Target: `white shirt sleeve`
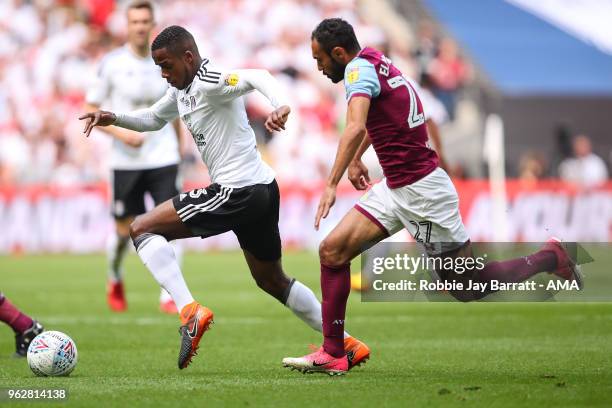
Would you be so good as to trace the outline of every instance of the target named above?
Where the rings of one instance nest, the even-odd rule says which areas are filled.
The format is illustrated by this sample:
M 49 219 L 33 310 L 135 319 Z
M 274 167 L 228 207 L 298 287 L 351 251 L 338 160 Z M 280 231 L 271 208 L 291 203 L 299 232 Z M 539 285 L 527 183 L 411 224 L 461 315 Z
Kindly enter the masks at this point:
M 267 70 L 261 69 L 241 69 L 229 71 L 222 75 L 217 84 L 212 86 L 206 86 L 206 94 L 211 97 L 223 102 L 242 96 L 256 89 L 267 98 L 275 109 L 288 103 L 277 80 Z
M 149 108 L 141 109 L 128 113 L 116 114 L 117 118 L 114 125 L 128 129 L 141 132 L 158 130 L 162 128 L 169 122 L 177 118 L 179 114 L 177 104 L 177 93 L 176 89 L 171 87 L 162 98 Z
M 86 102 L 89 104 L 99 106 L 103 104 L 110 94 L 111 84 L 110 80 L 111 76 L 109 72 L 110 68 L 108 58 L 104 58 L 100 64 L 95 82 L 93 84 L 88 90 L 86 94 Z

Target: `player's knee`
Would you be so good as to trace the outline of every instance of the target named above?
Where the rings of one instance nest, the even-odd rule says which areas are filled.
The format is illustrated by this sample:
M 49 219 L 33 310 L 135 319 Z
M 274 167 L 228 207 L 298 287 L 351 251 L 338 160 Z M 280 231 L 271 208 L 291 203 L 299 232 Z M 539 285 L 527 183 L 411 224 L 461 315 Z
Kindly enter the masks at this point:
M 321 243 L 319 247 L 319 256 L 321 264 L 330 266 L 341 265 L 348 263 L 350 259 L 346 255 L 343 247 L 338 241 L 328 238 L 324 239 Z
M 130 223 L 129 228 L 129 234 L 132 240 L 134 240 L 139 236 L 147 232 L 148 232 L 146 228 L 146 224 L 144 221 L 142 216 L 138 216 Z

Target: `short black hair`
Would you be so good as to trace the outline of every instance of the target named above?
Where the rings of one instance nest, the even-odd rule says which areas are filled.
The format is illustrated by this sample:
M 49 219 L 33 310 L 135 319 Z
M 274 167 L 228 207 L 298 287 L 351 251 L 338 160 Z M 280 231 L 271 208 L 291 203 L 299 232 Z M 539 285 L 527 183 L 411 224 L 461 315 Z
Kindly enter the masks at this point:
M 154 40 L 151 46 L 151 50 L 154 51 L 159 49 L 166 48 L 173 54 L 177 55 L 182 53 L 187 50 L 197 53 L 197 46 L 193 36 L 184 28 L 178 25 L 174 25 L 166 28 L 159 33 Z
M 355 34 L 353 27 L 346 21 L 340 18 L 328 18 L 320 22 L 312 33 L 311 40 L 314 39 L 319 43 L 328 54 L 331 54 L 332 49 L 336 47 L 342 47 L 348 52 L 355 52 L 360 50 L 360 46 Z

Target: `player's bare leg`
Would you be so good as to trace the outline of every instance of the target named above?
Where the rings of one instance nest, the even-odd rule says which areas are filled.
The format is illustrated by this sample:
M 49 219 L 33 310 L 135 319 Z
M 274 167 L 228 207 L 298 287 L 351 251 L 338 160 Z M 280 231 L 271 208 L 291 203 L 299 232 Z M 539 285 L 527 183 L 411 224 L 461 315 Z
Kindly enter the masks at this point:
M 292 281 L 283 271 L 281 260 L 271 261 L 265 261 L 257 258 L 247 250 L 243 250 L 244 256 L 252 276 L 258 287 L 281 302 L 282 303 L 286 302 L 287 291 Z
M 181 345 L 179 353 L 178 366 L 182 369 L 187 367 L 197 350 L 201 338 L 212 322 L 213 314 L 210 310 L 202 306 L 194 300 L 186 284 L 176 258 L 174 250 L 168 241 L 195 236 L 186 225 L 185 226 L 176 213 L 172 200 L 168 200 L 157 206 L 149 212 L 136 218 L 130 228 L 130 234 L 139 256 L 161 286 L 169 292 L 180 311 L 180 318 L 182 325 L 179 330 L 181 337 Z
M 386 232 L 364 215 L 353 208 L 343 218 L 330 234 L 324 239 L 319 248 L 319 255 L 321 266 L 321 285 L 323 298 L 322 305 L 322 315 L 324 340 L 323 347 L 314 353 L 300 358 L 283 358 L 283 365 L 304 372 L 325 372 L 331 374 L 343 373 L 348 370 L 349 366 L 348 360 L 345 355 L 344 326 L 346 304 L 350 290 L 350 261 L 368 247 L 378 242 L 387 236 Z
M 135 217 L 127 217 L 115 219 L 115 234 L 111 234 L 107 242 L 108 277 L 107 290 L 107 302 L 112 311 L 119 312 L 124 312 L 127 308 L 127 304 L 123 282 L 123 272 L 122 265 L 124 257 L 128 247 L 130 237 L 129 230 L 130 225 L 133 221 Z
M 248 251 L 244 250 L 244 255 L 252 275 L 257 285 L 263 290 L 281 302 L 310 327 L 318 332 L 322 332 L 322 323 L 321 304 L 311 289 L 295 279 L 290 278 L 284 273 L 281 260 L 273 261 L 265 261 L 258 259 Z M 369 348 L 362 342 L 344 332 L 345 351 L 349 357 L 349 368 L 364 363 L 369 357 Z

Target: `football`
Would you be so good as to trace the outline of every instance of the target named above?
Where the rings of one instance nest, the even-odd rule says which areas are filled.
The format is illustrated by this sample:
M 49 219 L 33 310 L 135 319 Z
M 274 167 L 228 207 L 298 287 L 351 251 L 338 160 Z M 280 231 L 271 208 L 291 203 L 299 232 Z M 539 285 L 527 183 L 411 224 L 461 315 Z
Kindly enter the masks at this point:
M 76 365 L 78 356 L 75 342 L 67 334 L 57 331 L 46 331 L 35 337 L 28 348 L 27 355 L 28 364 L 33 373 L 39 376 L 68 376 L 74 369 Z

